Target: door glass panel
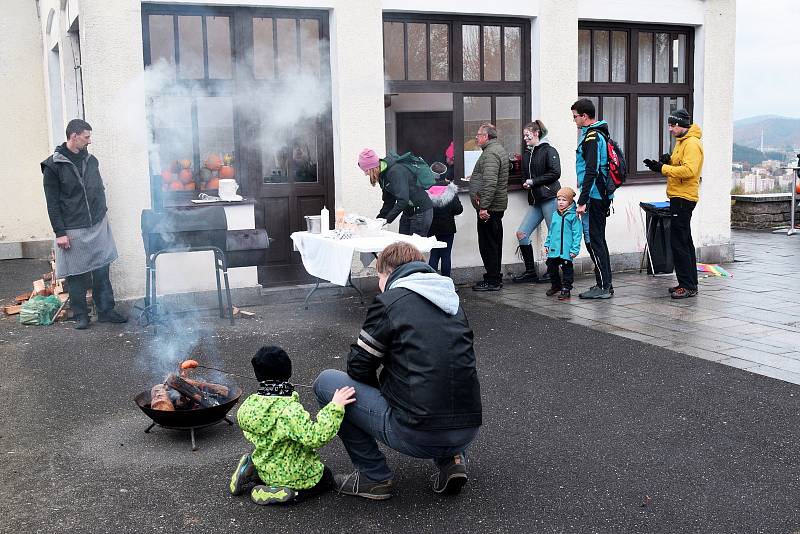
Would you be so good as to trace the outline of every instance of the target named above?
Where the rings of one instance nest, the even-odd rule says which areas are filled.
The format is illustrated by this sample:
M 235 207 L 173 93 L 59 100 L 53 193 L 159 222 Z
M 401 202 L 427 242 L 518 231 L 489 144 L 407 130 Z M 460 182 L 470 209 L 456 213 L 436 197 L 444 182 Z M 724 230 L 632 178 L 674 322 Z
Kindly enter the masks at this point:
M 385 76 L 391 80 L 405 80 L 404 53 L 404 24 L 400 22 L 383 22 L 384 33 L 383 37 L 384 41 L 384 64 Z
M 591 30 L 579 30 L 579 43 L 578 74 L 578 81 L 580 82 L 587 81 L 585 82 L 591 81 L 590 74 L 591 50 Z
M 430 24 L 430 38 L 431 48 L 430 52 L 431 70 L 431 80 L 449 80 L 449 26 L 444 24 Z
M 231 97 L 198 97 L 196 102 L 199 145 L 199 153 L 201 165 L 200 172 L 195 174 L 195 180 L 199 189 L 216 189 L 217 184 L 213 182 L 213 178 L 233 178 L 240 181 L 236 174 L 236 166 L 234 150 L 234 122 L 233 103 Z
M 295 134 L 292 138 L 289 146 L 288 159 L 288 174 L 290 181 L 297 183 L 309 183 L 318 181 L 317 168 L 318 170 L 317 130 L 317 121 L 309 120 L 294 128 Z
M 220 79 L 228 79 L 232 78 L 232 63 L 230 29 L 230 22 L 228 17 L 220 17 L 208 16 L 206 20 L 208 47 L 208 60 L 209 78 Z
M 178 16 L 179 42 L 179 77 L 186 79 L 200 79 L 204 78 L 203 39 L 202 32 L 202 21 L 200 16 Z
M 463 64 L 463 77 L 464 81 L 480 81 L 480 27 L 476 25 L 462 25 L 462 32 Z
M 594 31 L 593 70 L 593 81 L 598 82 L 609 82 L 609 31 Z
M 498 140 L 505 150 L 510 154 L 520 154 L 522 150 L 521 98 L 517 96 L 511 97 L 496 97 L 496 125 L 498 132 Z
M 655 83 L 669 83 L 669 34 L 665 33 L 655 33 Z
M 673 40 L 673 63 L 672 67 L 673 71 L 673 83 L 685 83 L 686 41 L 686 35 L 678 35 L 676 39 Z
M 484 59 L 483 63 L 484 69 L 484 75 L 483 79 L 487 81 L 499 81 L 501 78 L 501 59 L 500 36 L 500 26 L 483 26 L 483 51 Z
M 520 81 L 522 44 L 521 41 L 521 29 L 517 27 L 504 27 L 504 60 L 505 70 L 504 75 L 506 81 Z
M 658 159 L 660 154 L 659 147 L 659 133 L 661 129 L 659 113 L 659 97 L 639 97 L 637 104 L 637 115 L 638 119 L 637 130 L 637 171 L 648 171 L 647 167 L 642 162 L 643 159 Z
M 653 34 L 643 32 L 638 35 L 638 81 L 641 82 L 648 83 L 652 82 L 653 54 L 652 55 Z
M 480 125 L 485 122 L 491 122 L 491 97 L 478 97 L 466 96 L 464 99 L 464 142 L 463 146 L 464 154 L 464 176 L 470 176 L 476 162 L 482 151 L 475 138 Z
M 612 49 L 611 82 L 627 82 L 627 32 L 616 31 L 611 32 L 612 38 Z
M 275 78 L 274 67 L 273 24 L 273 19 L 269 18 L 253 18 L 253 63 L 254 75 L 256 79 L 271 80 Z
M 624 150 L 625 146 L 624 139 L 625 135 L 626 113 L 626 97 L 603 97 L 603 114 L 602 119 L 607 121 L 610 135 L 620 146 Z
M 287 79 L 296 74 L 298 66 L 297 33 L 297 26 L 296 19 L 285 19 L 279 18 L 277 21 L 277 69 L 278 77 L 282 79 Z
M 164 74 L 174 79 L 175 75 L 175 71 L 174 67 L 175 63 L 174 18 L 172 15 L 150 15 L 148 18 L 149 24 L 150 46 L 151 65 L 155 65 L 161 60 L 172 67 L 164 70 Z
M 663 100 L 664 115 L 663 119 L 664 137 L 662 145 L 662 152 L 666 153 L 670 153 L 674 147 L 676 139 L 669 134 L 667 118 L 672 113 L 678 109 L 685 109 L 685 97 L 665 97 Z
M 193 152 L 192 129 L 192 103 L 189 97 L 164 97 L 152 97 L 149 107 L 152 135 L 151 167 L 155 174 L 161 173 L 163 191 L 170 191 L 183 190 L 183 184 L 179 178 L 180 166 L 177 162 L 184 160 L 194 161 Z
M 426 37 L 427 28 L 426 24 L 412 23 L 407 24 L 408 48 L 408 80 L 427 80 L 427 59 L 428 55 Z
M 300 19 L 300 30 L 301 34 L 300 39 L 302 70 L 312 76 L 318 77 L 320 73 L 320 35 L 319 21 L 315 19 Z

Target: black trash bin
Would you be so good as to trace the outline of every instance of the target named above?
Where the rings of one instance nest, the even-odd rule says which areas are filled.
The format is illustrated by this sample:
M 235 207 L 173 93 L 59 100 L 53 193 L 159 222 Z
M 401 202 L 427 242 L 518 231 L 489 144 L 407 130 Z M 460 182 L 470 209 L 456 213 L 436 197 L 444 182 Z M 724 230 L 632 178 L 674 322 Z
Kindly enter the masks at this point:
M 646 257 L 648 274 L 667 274 L 673 272 L 674 266 L 670 240 L 670 228 L 671 218 L 669 201 L 661 202 L 640 203 L 640 207 L 646 212 L 646 230 L 647 248 L 649 252 Z

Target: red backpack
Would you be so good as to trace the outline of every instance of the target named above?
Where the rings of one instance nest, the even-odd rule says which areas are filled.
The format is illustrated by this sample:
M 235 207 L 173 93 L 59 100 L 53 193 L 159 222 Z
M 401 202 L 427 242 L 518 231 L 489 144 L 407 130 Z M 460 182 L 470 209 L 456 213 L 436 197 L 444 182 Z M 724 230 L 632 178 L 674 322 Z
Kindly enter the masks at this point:
M 607 197 L 614 193 L 614 191 L 620 187 L 625 183 L 628 172 L 628 168 L 623 151 L 616 141 L 599 130 L 595 130 L 602 136 L 606 142 L 607 152 L 607 158 L 609 170 L 609 175 L 606 181 L 606 187 L 605 196 Z

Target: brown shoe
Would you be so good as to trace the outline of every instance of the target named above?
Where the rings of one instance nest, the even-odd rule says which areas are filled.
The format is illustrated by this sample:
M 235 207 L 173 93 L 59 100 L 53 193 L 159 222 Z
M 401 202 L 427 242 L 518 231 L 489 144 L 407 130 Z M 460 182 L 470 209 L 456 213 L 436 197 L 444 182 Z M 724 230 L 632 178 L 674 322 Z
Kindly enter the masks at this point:
M 373 500 L 383 500 L 388 499 L 392 496 L 393 482 L 391 479 L 383 481 L 373 481 L 362 475 L 357 470 L 348 475 L 342 474 L 334 475 L 335 485 L 336 491 L 348 495 L 357 496 Z
M 556 287 L 552 287 L 546 291 L 546 296 L 552 296 L 560 292 L 561 291 L 561 287 L 555 288 Z
M 671 294 L 675 292 L 676 290 L 680 288 L 680 286 L 676 286 L 678 285 L 668 288 L 668 292 Z

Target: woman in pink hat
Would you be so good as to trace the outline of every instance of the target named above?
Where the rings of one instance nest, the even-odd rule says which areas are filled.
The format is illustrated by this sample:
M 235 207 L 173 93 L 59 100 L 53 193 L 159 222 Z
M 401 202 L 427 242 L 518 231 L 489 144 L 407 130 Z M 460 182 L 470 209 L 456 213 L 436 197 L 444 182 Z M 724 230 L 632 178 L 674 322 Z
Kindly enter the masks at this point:
M 403 163 L 394 164 L 399 157 L 395 154 L 390 153 L 384 159 L 379 158 L 373 149 L 364 149 L 358 155 L 358 165 L 369 179 L 372 186 L 381 185 L 383 205 L 376 218 L 384 218 L 389 223 L 393 222 L 400 214 L 399 230 L 400 234 L 427 236 L 433 217 L 433 205 L 426 191 L 418 185 L 414 173 Z

